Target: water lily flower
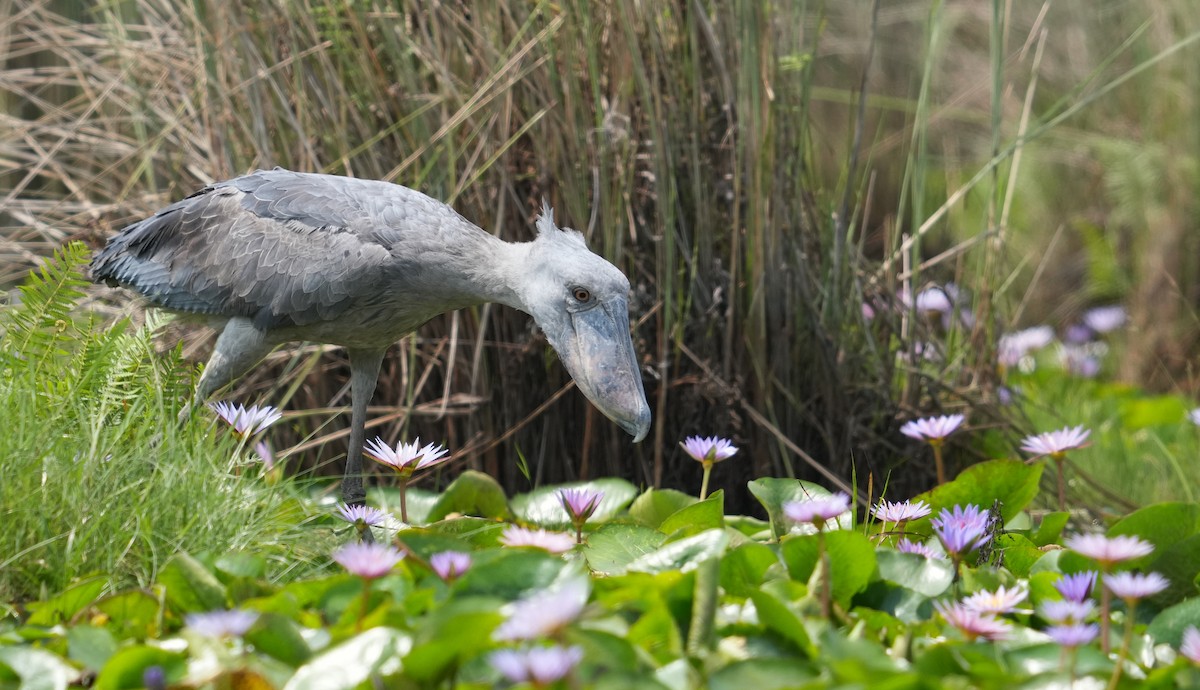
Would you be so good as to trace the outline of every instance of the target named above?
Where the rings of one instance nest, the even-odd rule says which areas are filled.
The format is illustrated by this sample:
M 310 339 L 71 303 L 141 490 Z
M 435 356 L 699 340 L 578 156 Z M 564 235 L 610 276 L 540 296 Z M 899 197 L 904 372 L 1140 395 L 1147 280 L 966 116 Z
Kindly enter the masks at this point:
M 1012 626 L 1007 622 L 999 619 L 992 615 L 977 612 L 967 608 L 960 603 L 949 604 L 935 601 L 934 607 L 943 617 L 950 624 L 956 628 L 970 641 L 980 638 L 994 641 L 1007 638 L 1012 631 Z
M 240 609 L 189 614 L 185 616 L 185 623 L 191 630 L 203 636 L 213 638 L 239 637 L 244 635 L 260 617 L 258 612 Z
M 1107 569 L 1114 564 L 1143 557 L 1153 552 L 1154 548 L 1152 544 L 1135 536 L 1122 535 L 1111 538 L 1101 534 L 1083 534 L 1070 536 L 1063 543 L 1065 547 L 1098 562 Z
M 1086 347 L 1076 346 L 1064 346 L 1060 353 L 1060 359 L 1064 370 L 1071 375 L 1083 378 L 1095 378 L 1101 370 L 1101 363 L 1100 358 Z
M 1189 625 L 1184 631 L 1180 647 L 1180 654 L 1194 663 L 1200 665 L 1200 632 L 1195 625 Z
M 1073 622 L 1053 625 L 1046 628 L 1045 633 L 1055 642 L 1063 647 L 1072 648 L 1088 644 L 1096 638 L 1100 631 L 1099 625 L 1093 623 Z
M 444 551 L 433 554 L 429 560 L 429 564 L 432 569 L 443 581 L 450 582 L 460 576 L 468 570 L 472 562 L 470 554 L 456 551 Z
M 147 690 L 166 690 L 167 686 L 165 669 L 160 665 L 154 664 L 145 668 L 142 677 L 143 687 Z
M 252 406 L 246 409 L 242 405 L 222 401 L 208 404 L 210 408 L 227 423 L 234 428 L 234 432 L 239 436 L 252 436 L 263 431 L 280 419 L 282 415 L 277 408 L 270 406 Z
M 1084 313 L 1082 320 L 1084 325 L 1096 333 L 1108 333 L 1124 326 L 1128 317 L 1125 308 L 1119 305 L 1110 305 L 1091 309 Z
M 685 439 L 680 445 L 689 456 L 702 464 L 703 470 L 703 475 L 700 493 L 700 500 L 704 500 L 707 494 L 709 479 L 713 465 L 735 455 L 738 449 L 728 440 L 714 436 L 708 437 L 693 436 Z
M 604 495 L 603 491 L 587 488 L 562 489 L 557 493 L 564 508 L 573 522 L 585 522 L 595 511 L 599 507 Z
M 1027 437 L 1023 441 L 1021 449 L 1039 456 L 1046 455 L 1060 459 L 1067 451 L 1083 447 L 1091 431 L 1081 426 L 1072 428 L 1066 427 L 1060 430 Z
M 961 426 L 965 418 L 963 414 L 953 414 L 944 416 L 925 418 L 909 421 L 900 428 L 901 433 L 911 438 L 927 442 L 931 444 L 940 443 L 947 437 Z
M 430 468 L 449 460 L 448 450 L 443 446 L 431 444 L 421 447 L 419 438 L 408 444 L 400 442 L 393 448 L 381 438 L 377 437 L 364 445 L 364 453 L 381 463 L 388 466 L 396 472 L 399 485 L 401 522 L 408 523 L 407 506 L 407 485 L 416 471 Z
M 826 497 L 817 497 L 802 501 L 793 501 L 784 503 L 783 510 L 786 517 L 794 522 L 814 524 L 818 529 L 822 529 L 826 522 L 832 520 L 849 511 L 850 496 L 844 492 L 839 492 Z
M 906 538 L 899 541 L 896 546 L 897 550 L 904 553 L 910 553 L 920 555 L 928 559 L 942 558 L 940 554 L 924 544 L 912 541 Z
M 333 553 L 333 559 L 351 573 L 368 580 L 381 577 L 389 573 L 395 565 L 405 557 L 405 553 L 389 545 L 374 543 L 352 543 L 342 547 Z
M 685 439 L 680 445 L 687 454 L 698 462 L 707 463 L 721 462 L 733 456 L 739 449 L 728 440 L 714 436 L 708 437 L 693 436 Z
M 961 603 L 964 608 L 979 613 L 985 613 L 998 614 L 1011 613 L 1016 610 L 1018 604 L 1025 600 L 1028 594 L 1028 589 L 1019 585 L 1010 589 L 1000 586 L 995 592 L 983 591 L 977 592 L 965 598 Z
M 915 308 L 917 312 L 930 312 L 943 313 L 952 311 L 953 306 L 946 292 L 940 287 L 935 286 L 924 290 L 917 294 L 915 302 Z M 901 294 L 902 299 L 907 296 Z
M 942 448 L 945 438 L 955 431 L 964 422 L 964 416 L 960 414 L 927 418 L 910 421 L 903 425 L 900 430 L 904 435 L 927 442 L 931 447 L 934 453 L 936 473 L 938 485 L 944 484 L 946 480 L 942 454 Z
M 604 492 L 586 487 L 582 488 L 564 489 L 559 491 L 558 496 L 575 529 L 577 543 L 583 544 L 583 526 L 599 506 L 604 496 Z
M 885 523 L 901 523 L 925 517 L 931 513 L 931 509 L 925 501 L 919 500 L 914 503 L 909 501 L 891 502 L 881 499 L 878 505 L 871 510 L 873 516 Z
M 1062 600 L 1051 600 L 1042 602 L 1039 608 L 1039 615 L 1044 619 L 1055 624 L 1068 623 L 1076 623 L 1084 621 L 1092 616 L 1095 612 L 1095 603 L 1090 600 L 1077 601 L 1068 599 Z
M 363 505 L 352 505 L 341 503 L 337 508 L 336 515 L 345 521 L 352 524 L 361 529 L 367 527 L 376 526 L 383 523 L 387 514 L 377 508 Z
M 1065 599 L 1070 601 L 1079 602 L 1086 600 L 1095 586 L 1097 579 L 1097 572 L 1088 570 L 1070 575 L 1065 575 L 1055 582 L 1054 586 Z
M 539 687 L 546 686 L 563 678 L 583 659 L 583 651 L 579 646 L 565 647 L 556 645 L 548 647 L 535 647 L 524 650 L 505 649 L 494 652 L 489 656 L 489 663 L 512 683 L 532 683 Z
M 1068 450 L 1076 449 L 1084 446 L 1090 432 L 1081 425 L 1074 428 L 1065 427 L 1060 430 L 1027 437 L 1023 441 L 1021 449 L 1027 452 L 1033 453 L 1035 458 L 1047 455 L 1056 462 L 1059 510 L 1066 510 L 1066 485 L 1064 475 L 1063 461 Z
M 1103 581 L 1104 586 L 1110 590 L 1116 596 L 1127 601 L 1145 598 L 1159 593 L 1167 589 L 1170 585 L 1169 581 L 1159 573 L 1153 572 L 1145 574 L 1132 572 L 1119 572 L 1121 573 L 1106 574 Z
M 379 436 L 364 444 L 364 452 L 377 461 L 391 468 L 403 477 L 410 477 L 417 470 L 426 469 L 448 460 L 448 448 L 430 443 L 421 448 L 419 438 L 411 443 L 400 442 L 393 448 Z
M 501 544 L 510 547 L 529 547 L 542 549 L 552 553 L 561 553 L 571 550 L 576 544 L 575 538 L 568 534 L 560 532 L 553 532 L 542 529 L 530 529 L 511 524 L 504 531 L 499 540 Z
M 998 342 L 997 353 L 1000 364 L 1006 367 L 1015 366 L 1027 355 L 1050 344 L 1054 338 L 1054 331 L 1050 326 L 1042 325 L 1002 335 Z
M 553 588 L 539 592 L 504 607 L 508 618 L 493 632 L 493 639 L 497 641 L 530 640 L 545 637 L 557 632 L 579 617 L 587 603 L 590 585 L 585 577 L 574 577 Z
M 254 446 L 254 450 L 262 462 L 266 471 L 271 472 L 276 466 L 274 454 L 269 444 L 265 441 L 259 441 Z
M 957 558 L 986 543 L 991 537 L 987 534 L 988 520 L 988 513 L 976 505 L 970 504 L 965 506 L 954 505 L 953 510 L 942 509 L 937 517 L 931 521 L 934 531 L 948 553 Z

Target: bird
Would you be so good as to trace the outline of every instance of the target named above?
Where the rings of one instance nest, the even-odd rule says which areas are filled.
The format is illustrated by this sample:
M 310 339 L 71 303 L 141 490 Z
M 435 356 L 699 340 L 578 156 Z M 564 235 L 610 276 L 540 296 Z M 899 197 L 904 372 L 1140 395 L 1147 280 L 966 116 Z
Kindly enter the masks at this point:
M 256 171 L 208 186 L 117 232 L 93 258 L 89 266 L 92 281 L 133 291 L 153 307 L 202 319 L 221 332 L 196 385 L 193 410 L 247 371 L 278 346 L 298 340 L 342 346 L 348 354 L 351 368 L 351 429 L 341 493 L 347 505 L 364 505 L 362 455 L 367 411 L 387 348 L 432 318 L 456 309 L 492 302 L 519 309 L 532 317 L 583 394 L 605 415 L 640 443 L 652 421 L 630 332 L 628 310 L 629 280 L 616 266 L 589 250 L 581 232 L 556 226 L 552 210 L 544 201 L 533 241 L 511 243 L 482 230 L 446 204 L 413 189 L 388 182 L 278 169 Z

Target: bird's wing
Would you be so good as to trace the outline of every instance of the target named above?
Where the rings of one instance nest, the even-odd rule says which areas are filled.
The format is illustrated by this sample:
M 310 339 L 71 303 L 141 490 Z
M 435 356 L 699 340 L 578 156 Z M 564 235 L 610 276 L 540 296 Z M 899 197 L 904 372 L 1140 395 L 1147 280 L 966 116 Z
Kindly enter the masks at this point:
M 394 261 L 391 242 L 407 218 L 428 223 L 439 214 L 455 213 L 443 204 L 414 191 L 394 185 L 332 176 L 294 173 L 278 170 L 261 171 L 207 188 L 120 232 L 92 263 L 92 277 L 133 288 L 158 306 L 178 311 L 253 318 L 260 328 L 307 324 L 334 319 L 357 302 L 373 302 L 379 295 L 384 275 Z

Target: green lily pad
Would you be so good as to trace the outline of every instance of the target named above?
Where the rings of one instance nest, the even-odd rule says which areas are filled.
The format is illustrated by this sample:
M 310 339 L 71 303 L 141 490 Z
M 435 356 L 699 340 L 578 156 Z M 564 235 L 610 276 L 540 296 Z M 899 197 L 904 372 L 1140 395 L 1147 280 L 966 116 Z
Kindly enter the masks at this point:
M 0 647 L 0 664 L 10 669 L 20 680 L 20 690 L 65 690 L 79 676 L 79 672 L 68 663 L 56 655 L 47 651 L 31 647 Z
M 628 511 L 631 518 L 650 527 L 658 528 L 666 519 L 680 510 L 698 501 L 697 498 L 672 489 L 648 489 L 634 500 Z
M 930 598 L 939 596 L 949 589 L 954 579 L 954 569 L 950 561 L 943 559 L 930 559 L 918 554 L 906 553 L 887 548 L 878 548 L 875 553 L 880 577 L 884 580 L 907 588 Z
M 876 570 L 876 559 L 875 548 L 865 536 L 857 531 L 835 530 L 824 533 L 825 547 L 829 556 L 833 599 L 844 607 L 848 606 L 851 596 L 864 589 Z M 782 543 L 781 554 L 793 579 L 808 583 L 818 563 L 818 535 L 801 535 L 785 539 Z
M 211 571 L 189 554 L 181 552 L 174 555 L 160 571 L 157 582 L 165 588 L 166 602 L 181 613 L 189 613 L 204 612 L 226 608 L 227 600 L 225 588 Z
M 402 659 L 412 648 L 412 637 L 401 631 L 384 627 L 376 627 L 368 630 L 324 652 L 298 668 L 295 673 L 284 686 L 284 690 L 351 690 L 374 676 L 386 677 L 401 672 Z
M 608 575 L 618 575 L 624 573 L 628 565 L 643 556 L 658 549 L 666 539 L 665 535 L 657 530 L 639 524 L 627 523 L 607 523 L 588 535 L 582 551 L 590 568 L 594 571 Z
M 724 518 L 723 491 L 719 490 L 706 499 L 684 507 L 664 520 L 659 527 L 659 531 L 668 535 L 672 539 L 694 535 L 709 529 L 722 529 L 724 525 Z
M 832 495 L 829 490 L 817 484 L 797 479 L 761 478 L 748 483 L 749 490 L 767 511 L 773 535 L 778 538 L 790 532 L 793 523 L 783 514 L 783 506 L 790 502 L 801 502 L 815 498 L 825 498 Z M 849 529 L 853 527 L 853 515 L 848 512 L 837 518 L 836 525 L 838 529 Z
M 654 573 L 674 570 L 687 572 L 696 568 L 700 563 L 722 555 L 729 542 L 729 536 L 722 529 L 713 529 L 678 541 L 672 542 L 631 562 L 627 567 L 628 571 Z
M 162 667 L 167 685 L 172 685 L 180 681 L 186 673 L 186 658 L 183 654 L 172 652 L 156 647 L 139 645 L 123 648 L 116 652 L 101 670 L 97 677 L 93 687 L 97 690 L 124 690 L 144 687 L 144 675 L 146 670 L 153 666 Z
M 481 472 L 468 470 L 455 479 L 446 489 L 430 511 L 426 519 L 429 523 L 441 520 L 454 513 L 504 520 L 509 520 L 512 516 L 504 490 L 492 477 Z
M 564 489 L 586 489 L 603 492 L 603 497 L 589 521 L 595 523 L 603 522 L 612 518 L 629 504 L 637 495 L 637 488 L 628 481 L 618 478 L 603 478 L 590 481 L 542 487 L 514 496 L 511 501 L 512 510 L 521 521 L 534 523 L 545 527 L 560 529 L 570 525 L 570 519 L 562 505 L 559 492 Z

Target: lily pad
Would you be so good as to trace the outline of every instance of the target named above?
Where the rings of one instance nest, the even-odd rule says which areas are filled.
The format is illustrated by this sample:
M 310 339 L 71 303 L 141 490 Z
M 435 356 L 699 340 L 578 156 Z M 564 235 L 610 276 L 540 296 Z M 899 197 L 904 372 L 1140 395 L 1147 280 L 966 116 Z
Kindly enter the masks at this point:
M 628 481 L 617 478 L 602 478 L 596 480 L 536 488 L 532 491 L 514 496 L 511 501 L 511 506 L 518 519 L 551 528 L 563 528 L 571 524 L 558 493 L 564 489 L 587 489 L 603 492 L 603 497 L 589 521 L 598 523 L 610 519 L 627 506 L 637 495 L 637 488 Z

